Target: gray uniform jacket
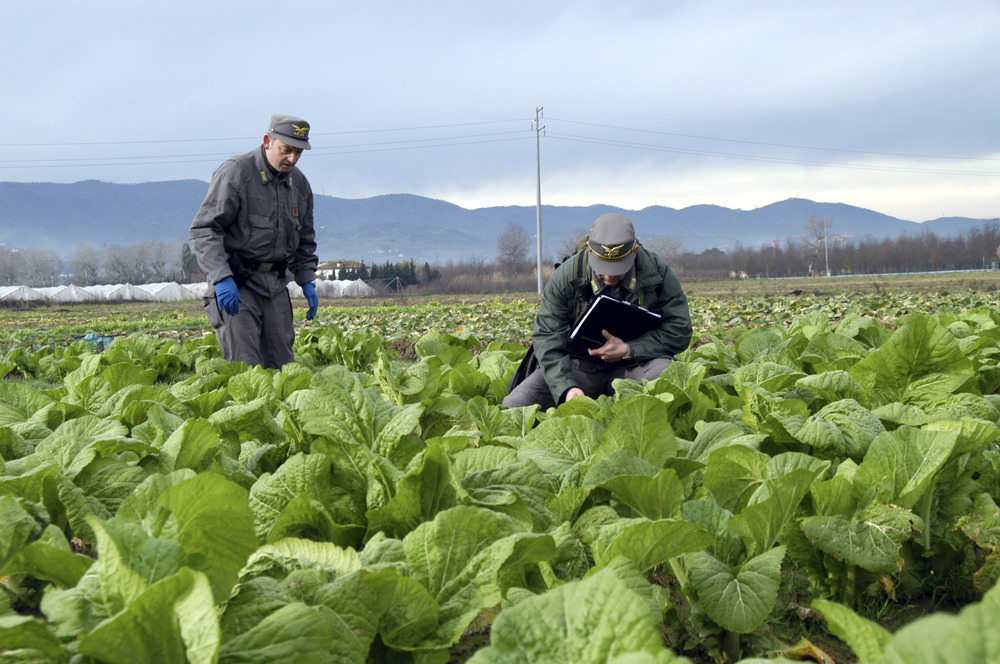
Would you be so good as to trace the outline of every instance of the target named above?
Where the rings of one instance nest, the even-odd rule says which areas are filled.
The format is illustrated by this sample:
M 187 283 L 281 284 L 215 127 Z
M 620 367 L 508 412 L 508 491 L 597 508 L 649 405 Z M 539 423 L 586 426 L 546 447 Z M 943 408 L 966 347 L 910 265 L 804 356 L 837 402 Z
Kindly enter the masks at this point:
M 318 263 L 313 216 L 313 194 L 309 182 L 297 167 L 287 174 L 273 172 L 268 164 L 262 146 L 248 152 L 230 157 L 216 169 L 203 202 L 192 222 L 189 234 L 193 251 L 201 267 L 207 274 L 210 288 L 219 281 L 233 274 L 226 257 L 234 253 L 247 260 L 265 263 L 287 260 L 287 270 L 299 285 L 314 281 Z M 246 285 L 262 295 L 270 297 L 284 290 L 289 278 L 279 276 L 277 272 L 257 271 L 252 274 Z
M 581 278 L 575 274 L 575 257 L 567 260 L 558 267 L 545 286 L 541 303 L 534 322 L 532 341 L 538 361 L 554 399 L 559 403 L 567 390 L 576 385 L 572 368 L 572 353 L 569 342 L 569 332 L 594 296 L 594 287 L 590 279 L 591 272 L 585 261 Z M 633 280 L 626 285 L 629 290 L 626 300 L 661 314 L 664 318 L 661 326 L 629 342 L 637 363 L 660 357 L 672 357 L 688 348 L 693 332 L 687 298 L 673 271 L 659 256 L 640 247 L 636 257 Z

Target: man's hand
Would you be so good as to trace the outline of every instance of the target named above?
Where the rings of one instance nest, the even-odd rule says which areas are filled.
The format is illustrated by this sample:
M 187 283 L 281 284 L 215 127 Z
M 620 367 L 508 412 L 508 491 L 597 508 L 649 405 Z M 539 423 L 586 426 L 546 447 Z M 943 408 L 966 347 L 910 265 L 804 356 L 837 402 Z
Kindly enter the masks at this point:
M 302 285 L 302 290 L 309 306 L 306 316 L 306 319 L 311 320 L 315 317 L 318 307 L 318 297 L 313 282 L 308 282 Z
M 214 285 L 216 299 L 218 308 L 220 312 L 224 312 L 230 315 L 235 315 L 239 313 L 239 306 L 241 299 L 238 287 L 233 278 L 230 276 L 221 280 Z
M 574 387 L 569 389 L 566 393 L 565 397 L 565 401 L 568 401 L 573 398 L 579 396 L 584 396 L 585 392 L 581 388 L 577 387 Z
M 630 349 L 629 344 L 605 330 L 601 331 L 606 340 L 605 344 L 598 348 L 594 349 L 588 349 L 589 356 L 611 363 L 621 361 L 623 357 L 629 353 Z

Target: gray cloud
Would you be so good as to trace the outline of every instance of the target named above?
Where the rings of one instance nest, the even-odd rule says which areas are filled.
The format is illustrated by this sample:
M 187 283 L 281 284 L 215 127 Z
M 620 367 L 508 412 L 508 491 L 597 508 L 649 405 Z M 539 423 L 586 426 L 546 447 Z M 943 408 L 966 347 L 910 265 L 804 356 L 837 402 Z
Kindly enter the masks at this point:
M 192 178 L 207 180 L 220 159 L 256 145 L 272 112 L 301 114 L 313 123 L 314 147 L 301 164 L 317 191 L 346 198 L 403 192 L 439 197 L 467 206 L 534 202 L 534 108 L 546 107 L 542 145 L 543 194 L 548 202 L 672 206 L 706 203 L 751 207 L 791 195 L 856 204 L 917 221 L 947 213 L 996 218 L 1000 144 L 994 114 L 1000 100 L 1000 62 L 994 55 L 1000 8 L 993 0 L 895 3 L 707 2 L 534 3 L 520 2 L 308 2 L 282 7 L 255 0 L 236 4 L 183 1 L 151 7 L 124 2 L 44 3 L 7 8 L 9 33 L 0 48 L 10 67 L 3 111 L 9 128 L 0 148 L 0 180 L 65 182 L 90 178 L 126 182 Z

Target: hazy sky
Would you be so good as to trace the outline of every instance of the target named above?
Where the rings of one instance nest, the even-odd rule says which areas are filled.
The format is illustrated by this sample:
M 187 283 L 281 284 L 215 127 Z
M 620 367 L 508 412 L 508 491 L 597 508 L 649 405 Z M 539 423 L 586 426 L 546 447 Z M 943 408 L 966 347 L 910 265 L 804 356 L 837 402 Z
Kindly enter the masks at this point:
M 224 157 L 258 146 L 272 112 L 298 114 L 312 123 L 312 148 L 299 163 L 318 193 L 353 199 L 388 193 L 412 193 L 446 200 L 465 207 L 536 204 L 536 136 L 540 139 L 542 204 L 686 207 L 703 203 L 751 209 L 793 196 L 863 206 L 915 222 L 947 216 L 1000 217 L 1000 4 L 997 0 L 729 1 L 657 1 L 489 2 L 485 0 L 261 2 L 256 0 L 172 2 L 43 1 L 6 4 L 0 54 L 5 62 L 0 110 L 6 132 L 0 143 L 0 181 L 71 182 L 87 179 L 124 183 L 208 178 Z M 545 108 L 538 135 L 533 124 L 537 107 Z

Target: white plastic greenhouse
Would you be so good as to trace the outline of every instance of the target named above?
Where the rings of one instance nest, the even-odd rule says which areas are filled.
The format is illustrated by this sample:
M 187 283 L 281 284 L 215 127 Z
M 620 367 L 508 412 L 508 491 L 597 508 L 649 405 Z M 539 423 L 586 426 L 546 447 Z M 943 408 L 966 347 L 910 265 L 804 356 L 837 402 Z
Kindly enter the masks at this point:
M 37 291 L 26 286 L 4 286 L 0 288 L 0 301 L 12 301 L 21 302 L 42 301 L 46 298 Z
M 99 299 L 94 294 L 82 287 L 74 285 L 65 285 L 61 286 L 38 288 L 33 289 L 47 300 L 54 303 L 90 302 Z
M 203 282 L 184 284 L 173 282 L 163 282 L 150 284 L 120 284 L 87 286 L 65 285 L 52 287 L 0 286 L 0 301 L 6 302 L 69 303 L 81 302 L 124 301 L 170 302 L 201 299 L 208 286 Z M 377 294 L 373 288 L 361 280 L 316 280 L 316 288 L 319 298 L 363 297 Z M 303 298 L 302 288 L 293 282 L 287 285 L 292 298 Z

